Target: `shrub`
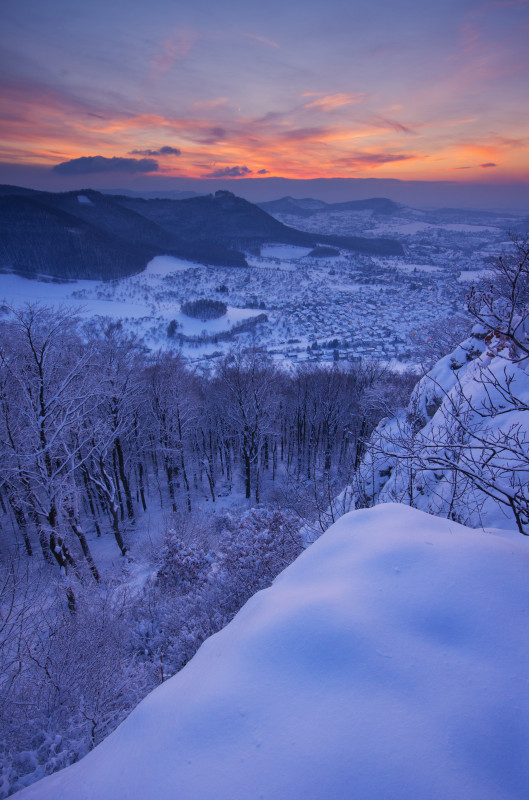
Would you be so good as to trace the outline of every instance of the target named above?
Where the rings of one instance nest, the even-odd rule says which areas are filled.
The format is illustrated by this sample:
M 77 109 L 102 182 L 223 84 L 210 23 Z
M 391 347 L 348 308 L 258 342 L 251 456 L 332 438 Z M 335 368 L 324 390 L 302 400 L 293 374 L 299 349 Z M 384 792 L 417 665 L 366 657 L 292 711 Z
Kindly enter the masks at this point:
M 207 576 L 211 566 L 211 560 L 203 549 L 195 543 L 185 543 L 174 534 L 169 534 L 164 543 L 160 556 L 161 563 L 157 575 L 159 583 L 166 589 L 174 589 L 180 594 L 186 594 L 198 588 L 207 580 Z
M 235 611 L 256 592 L 270 585 L 276 576 L 284 569 L 301 553 L 303 546 L 299 532 L 299 522 L 293 515 L 283 511 L 256 508 L 249 511 L 236 523 L 227 517 L 225 532 L 219 545 L 219 560 L 225 592 L 233 604 Z

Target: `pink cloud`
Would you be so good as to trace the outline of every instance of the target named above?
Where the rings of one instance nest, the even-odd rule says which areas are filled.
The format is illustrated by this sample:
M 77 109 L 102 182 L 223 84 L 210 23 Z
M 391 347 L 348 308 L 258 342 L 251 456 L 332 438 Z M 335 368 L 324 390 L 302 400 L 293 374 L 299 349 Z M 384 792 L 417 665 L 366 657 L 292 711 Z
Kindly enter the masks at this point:
M 268 46 L 276 49 L 280 49 L 280 45 L 275 42 L 264 37 L 253 34 L 247 33 L 242 34 L 248 38 L 252 39 Z
M 318 108 L 324 111 L 330 111 L 343 106 L 362 102 L 365 98 L 365 93 L 354 93 L 350 94 L 344 93 L 338 93 L 336 94 L 320 97 L 305 105 L 304 108 Z M 310 94 L 306 94 L 303 96 L 311 96 Z
M 158 76 L 163 74 L 169 70 L 176 62 L 187 56 L 193 46 L 199 38 L 196 33 L 188 29 L 178 29 L 173 31 L 171 35 L 160 43 L 158 51 L 151 60 L 151 75 Z
M 193 110 L 207 110 L 217 108 L 224 106 L 228 103 L 228 98 L 224 97 L 220 97 L 207 101 L 196 101 L 189 107 Z

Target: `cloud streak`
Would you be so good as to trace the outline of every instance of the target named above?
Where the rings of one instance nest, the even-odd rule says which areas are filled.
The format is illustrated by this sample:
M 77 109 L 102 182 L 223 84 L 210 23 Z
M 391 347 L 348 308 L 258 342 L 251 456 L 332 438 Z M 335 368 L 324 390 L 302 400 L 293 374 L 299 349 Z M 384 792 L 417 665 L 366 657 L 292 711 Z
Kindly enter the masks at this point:
M 339 93 L 320 97 L 304 105 L 305 109 L 319 109 L 326 112 L 335 110 L 344 106 L 359 103 L 365 99 L 365 95 L 362 93 L 346 94 L 348 93 Z
M 275 49 L 280 49 L 279 44 L 265 37 L 253 34 L 247 33 L 243 33 L 245 37 L 266 45 Z
M 201 177 L 210 178 L 238 177 L 248 176 L 246 175 L 252 174 L 252 170 L 245 166 L 235 166 L 231 167 L 221 168 L 210 173 L 204 175 Z
M 150 157 L 155 157 L 171 155 L 179 156 L 181 153 L 181 149 L 169 146 L 163 146 L 156 149 L 138 149 L 130 151 L 130 155 L 138 155 Z
M 159 165 L 155 160 L 146 158 L 140 159 L 136 159 L 119 157 L 89 156 L 84 156 L 56 164 L 52 169 L 53 172 L 64 175 L 79 175 L 116 172 L 132 174 L 139 173 L 148 173 L 157 172 Z
M 341 160 L 341 164 L 356 167 L 358 166 L 372 168 L 378 167 L 387 164 L 405 161 L 414 160 L 418 156 L 411 154 L 374 153 L 355 153 Z
M 380 125 L 384 128 L 388 129 L 392 129 L 398 133 L 413 134 L 415 133 L 414 129 L 395 120 L 390 119 L 382 117 L 379 117 L 372 121 L 374 125 Z

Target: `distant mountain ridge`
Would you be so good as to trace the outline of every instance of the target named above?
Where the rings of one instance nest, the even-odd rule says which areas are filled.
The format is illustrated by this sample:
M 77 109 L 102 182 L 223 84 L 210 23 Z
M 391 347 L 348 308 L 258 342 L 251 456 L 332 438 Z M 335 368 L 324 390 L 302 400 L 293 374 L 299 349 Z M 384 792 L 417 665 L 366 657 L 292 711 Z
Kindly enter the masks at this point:
M 244 250 L 257 250 L 265 243 L 279 243 L 310 247 L 329 245 L 355 251 L 387 255 L 403 253 L 402 245 L 397 240 L 313 234 L 285 226 L 261 208 L 226 191 L 183 199 L 144 198 L 104 194 L 90 189 L 59 193 L 52 193 L 11 186 L 0 186 L 0 269 L 25 274 L 43 274 L 66 278 L 115 279 L 140 272 L 154 256 L 164 254 L 207 265 L 247 266 Z
M 401 208 L 400 204 L 386 198 L 372 198 L 364 200 L 355 200 L 337 203 L 329 203 L 311 198 L 296 199 L 290 196 L 286 196 L 278 200 L 258 203 L 259 207 L 271 214 L 281 213 L 306 217 L 322 213 L 334 213 L 344 211 L 369 211 L 377 215 L 390 215 L 395 213 Z

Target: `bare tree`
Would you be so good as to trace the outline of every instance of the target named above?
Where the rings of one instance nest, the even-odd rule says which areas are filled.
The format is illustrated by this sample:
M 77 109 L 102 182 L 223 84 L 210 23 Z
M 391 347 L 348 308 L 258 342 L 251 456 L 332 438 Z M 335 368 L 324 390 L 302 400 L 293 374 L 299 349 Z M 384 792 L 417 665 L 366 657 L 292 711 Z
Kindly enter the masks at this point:
M 246 498 L 250 499 L 253 487 L 255 494 L 255 500 L 259 503 L 260 481 L 260 457 L 267 440 L 273 434 L 272 421 L 274 416 L 276 372 L 269 360 L 262 354 L 254 351 L 244 352 L 238 350 L 226 357 L 219 367 L 217 384 L 224 414 L 237 441 L 242 459 Z
M 187 510 L 191 512 L 191 491 L 188 473 L 187 452 L 194 427 L 195 421 L 199 413 L 199 400 L 196 382 L 190 372 L 186 370 L 181 358 L 168 354 L 158 355 L 153 365 L 148 368 L 146 378 L 148 389 L 148 405 L 155 438 L 158 443 L 159 453 L 163 459 L 170 500 L 173 512 L 177 511 L 175 492 L 176 479 L 179 474 L 184 486 Z
M 381 426 L 372 439 L 370 453 L 363 466 L 365 482 L 371 497 L 394 498 L 464 521 L 477 520 L 487 507 L 502 507 L 513 519 L 520 533 L 529 536 L 529 306 L 529 244 L 527 239 L 513 239 L 513 249 L 498 259 L 493 270 L 493 281 L 488 289 L 471 291 L 468 310 L 477 322 L 472 337 L 439 363 L 418 385 L 407 415 Z
M 461 313 L 457 313 L 429 324 L 423 325 L 412 332 L 410 337 L 420 351 L 420 360 L 424 371 L 430 368 L 440 359 L 455 349 L 458 344 L 469 336 L 472 323 L 469 317 Z
M 507 351 L 508 358 L 515 362 L 521 362 L 529 356 L 528 326 L 529 312 L 529 235 L 522 237 L 513 235 L 511 239 L 512 245 L 511 249 L 501 255 L 491 267 L 491 284 L 482 288 L 473 288 L 468 301 L 468 309 L 473 318 L 483 325 L 487 337 L 486 341 L 496 352 Z
M 91 325 L 88 329 L 96 355 L 98 370 L 96 379 L 99 383 L 100 401 L 100 418 L 108 433 L 113 436 L 112 449 L 105 448 L 105 455 L 112 460 L 112 465 L 106 464 L 106 472 L 113 475 L 116 496 L 119 502 L 122 520 L 126 515 L 129 520 L 134 520 L 135 514 L 132 496 L 130 460 L 126 445 L 132 441 L 139 407 L 143 400 L 142 370 L 143 366 L 143 349 L 134 337 L 128 335 L 123 331 L 120 323 L 107 323 L 102 325 Z
M 68 309 L 59 312 L 29 304 L 21 311 L 11 310 L 10 317 L 3 325 L 3 335 L 0 350 L 0 368 L 4 375 L 2 397 L 1 444 L 6 459 L 2 467 L 4 480 L 12 488 L 15 504 L 22 503 L 37 527 L 42 547 L 46 550 L 46 542 L 54 559 L 65 574 L 69 568 L 77 569 L 74 557 L 67 542 L 68 516 L 64 505 L 71 505 L 71 494 L 75 489 L 74 470 L 89 450 L 89 442 L 92 436 L 85 425 L 98 403 L 98 396 L 90 376 L 91 350 L 77 336 L 77 320 Z M 71 603 L 73 596 L 68 589 Z

